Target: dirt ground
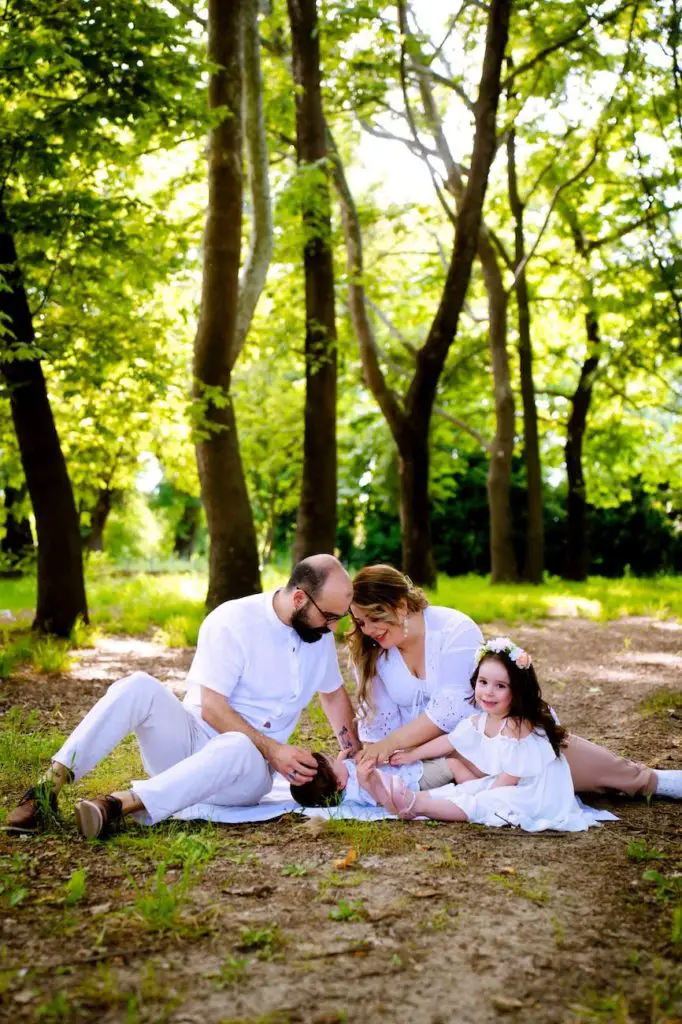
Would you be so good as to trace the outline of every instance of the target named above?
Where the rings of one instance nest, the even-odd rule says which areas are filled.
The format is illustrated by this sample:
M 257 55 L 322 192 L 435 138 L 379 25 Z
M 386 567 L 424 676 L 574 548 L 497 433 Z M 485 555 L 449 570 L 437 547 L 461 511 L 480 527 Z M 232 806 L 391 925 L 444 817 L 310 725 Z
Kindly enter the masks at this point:
M 414 1024 L 482 1024 L 502 1020 L 549 1022 L 592 1021 L 678 1023 L 682 1020 L 682 908 L 682 803 L 601 797 L 592 801 L 615 811 L 620 820 L 577 835 L 523 833 L 458 824 L 307 822 L 292 816 L 264 825 L 206 826 L 176 823 L 146 831 L 135 826 L 110 843 L 85 843 L 66 815 L 64 829 L 20 840 L 0 833 L 0 929 L 0 1018 L 15 1021 L 173 1021 L 179 1024 L 404 1021 Z M 514 637 L 532 651 L 544 694 L 572 731 L 654 766 L 682 769 L 682 624 L 632 618 L 604 624 L 575 619 L 514 628 Z M 192 654 L 140 640 L 105 638 L 95 651 L 81 651 L 70 675 L 51 679 L 20 675 L 0 689 L 1 711 L 17 705 L 39 711 L 37 726 L 68 731 L 112 680 L 140 667 L 179 689 Z M 66 885 L 75 868 L 87 869 L 85 889 Z M 349 867 L 342 863 L 351 847 L 358 857 Z M 2 794 L 7 809 L 19 793 Z M 642 877 L 656 870 L 663 883 Z M 303 735 L 316 728 L 310 715 Z

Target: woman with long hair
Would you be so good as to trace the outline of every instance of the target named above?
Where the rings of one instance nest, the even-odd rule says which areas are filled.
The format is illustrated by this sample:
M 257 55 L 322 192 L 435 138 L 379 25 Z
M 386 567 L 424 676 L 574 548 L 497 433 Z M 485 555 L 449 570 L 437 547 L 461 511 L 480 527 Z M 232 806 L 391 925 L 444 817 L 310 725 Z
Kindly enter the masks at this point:
M 430 605 L 424 593 L 402 573 L 388 565 L 371 565 L 359 571 L 353 579 L 352 630 L 347 638 L 351 662 L 357 681 L 359 736 L 364 746 L 358 762 L 366 768 L 389 763 L 404 763 L 402 753 L 454 730 L 458 723 L 475 712 L 467 700 L 477 651 L 483 640 L 482 633 L 472 619 L 456 609 Z M 682 798 L 682 771 L 658 771 L 619 756 L 602 747 L 569 733 L 563 752 L 568 762 L 576 792 L 615 790 L 631 795 Z M 455 780 L 448 758 L 426 763 L 421 788 L 433 788 Z

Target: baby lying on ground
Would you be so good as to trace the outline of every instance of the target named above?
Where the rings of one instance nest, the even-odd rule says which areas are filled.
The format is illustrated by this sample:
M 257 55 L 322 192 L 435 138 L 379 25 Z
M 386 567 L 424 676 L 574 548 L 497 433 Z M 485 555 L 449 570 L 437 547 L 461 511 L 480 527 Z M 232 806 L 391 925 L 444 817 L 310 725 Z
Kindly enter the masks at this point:
M 356 765 L 349 759 L 347 750 L 334 759 L 323 753 L 312 753 L 318 765 L 317 775 L 307 783 L 290 785 L 292 798 L 303 807 L 325 807 L 336 806 L 342 802 L 374 807 L 379 806 L 378 802 L 371 793 L 358 782 Z M 388 767 L 380 771 L 383 776 L 400 778 L 407 788 L 416 792 L 423 787 L 426 765 L 419 760 L 411 764 L 399 767 Z M 453 779 L 449 773 L 445 780 L 434 785 L 440 785 Z M 429 762 L 429 768 L 437 763 Z M 444 772 L 441 765 L 440 772 Z M 431 782 L 429 788 L 435 783 Z

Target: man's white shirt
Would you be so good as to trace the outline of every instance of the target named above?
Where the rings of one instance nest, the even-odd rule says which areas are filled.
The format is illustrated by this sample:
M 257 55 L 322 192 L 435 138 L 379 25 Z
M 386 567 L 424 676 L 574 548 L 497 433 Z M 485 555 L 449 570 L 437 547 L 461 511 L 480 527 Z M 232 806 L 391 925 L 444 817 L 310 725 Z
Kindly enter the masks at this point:
M 330 693 L 342 686 L 333 633 L 326 634 L 317 643 L 304 643 L 294 629 L 280 622 L 273 608 L 274 591 L 227 602 L 214 609 L 201 624 L 196 652 L 187 679 L 188 686 L 184 706 L 198 718 L 203 729 L 211 736 L 218 735 L 201 717 L 201 685 L 223 695 L 231 708 L 257 730 L 279 742 L 286 742 L 295 728 L 300 712 L 310 701 L 316 692 Z

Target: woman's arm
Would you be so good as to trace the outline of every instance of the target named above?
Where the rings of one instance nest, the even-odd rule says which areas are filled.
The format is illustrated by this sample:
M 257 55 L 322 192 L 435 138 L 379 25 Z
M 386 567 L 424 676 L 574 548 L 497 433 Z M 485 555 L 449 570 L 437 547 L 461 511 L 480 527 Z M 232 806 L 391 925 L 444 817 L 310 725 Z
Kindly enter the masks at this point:
M 400 748 L 411 748 L 424 744 L 440 735 L 444 732 L 423 712 L 413 722 L 403 725 L 378 742 L 365 744 L 357 760 L 358 764 L 368 768 L 374 767 L 378 764 L 388 763 L 391 755 Z
M 399 750 L 391 756 L 390 761 L 391 765 L 400 765 L 411 764 L 418 760 L 429 759 L 451 756 L 454 749 L 452 744 L 447 734 L 443 734 L 426 743 L 408 750 Z

